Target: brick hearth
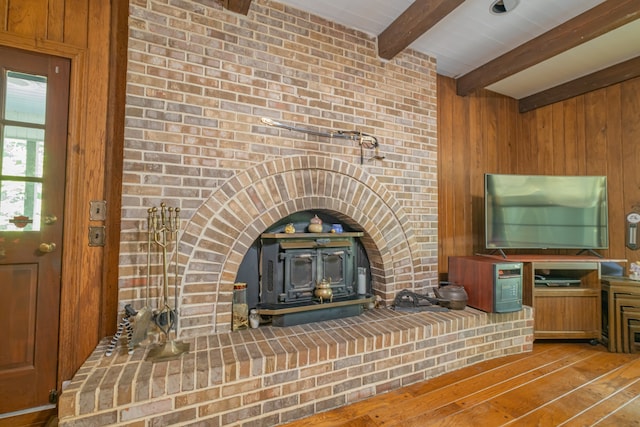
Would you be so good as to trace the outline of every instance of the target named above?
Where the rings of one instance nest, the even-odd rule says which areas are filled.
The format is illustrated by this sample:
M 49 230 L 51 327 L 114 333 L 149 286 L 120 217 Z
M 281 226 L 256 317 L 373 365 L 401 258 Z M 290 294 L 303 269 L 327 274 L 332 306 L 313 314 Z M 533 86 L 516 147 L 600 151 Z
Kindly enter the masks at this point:
M 533 310 L 526 306 L 521 312 L 503 314 L 488 314 L 468 307 L 464 311 L 403 313 L 383 308 L 371 310 L 357 317 L 284 328 L 269 327 L 190 338 L 191 352 L 174 361 L 155 363 L 144 361 L 145 350 L 139 347 L 130 357 L 123 346 L 113 357 L 105 357 L 107 341 L 100 344 L 65 389 L 59 404 L 60 426 L 110 425 L 127 426 L 184 425 L 231 425 L 254 426 L 275 425 L 341 406 L 489 359 L 532 350 Z

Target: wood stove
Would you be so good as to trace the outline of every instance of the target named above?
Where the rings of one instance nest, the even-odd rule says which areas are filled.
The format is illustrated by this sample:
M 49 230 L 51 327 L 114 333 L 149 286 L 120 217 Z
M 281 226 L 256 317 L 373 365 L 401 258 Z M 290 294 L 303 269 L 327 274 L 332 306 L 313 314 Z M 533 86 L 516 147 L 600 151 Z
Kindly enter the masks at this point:
M 259 249 L 259 261 L 260 291 L 259 301 L 256 308 L 261 315 L 271 317 L 273 326 L 289 326 L 297 324 L 359 315 L 372 301 L 371 294 L 357 295 L 357 267 L 369 264 L 358 240 L 364 233 L 359 231 L 331 232 L 325 227 L 324 232 L 316 233 L 303 232 L 285 233 L 281 224 L 261 235 Z M 315 286 L 323 280 L 328 281 L 333 295 L 331 301 L 321 300 L 314 295 Z M 299 223 L 295 230 L 300 230 L 305 227 Z
M 330 282 L 334 300 L 338 300 L 355 296 L 355 255 L 356 251 L 354 239 L 363 235 L 360 231 L 340 234 L 326 233 L 266 233 L 262 235 L 261 274 L 262 278 L 261 301 L 269 305 L 283 305 L 309 303 L 314 300 L 314 290 L 317 283 L 324 279 Z

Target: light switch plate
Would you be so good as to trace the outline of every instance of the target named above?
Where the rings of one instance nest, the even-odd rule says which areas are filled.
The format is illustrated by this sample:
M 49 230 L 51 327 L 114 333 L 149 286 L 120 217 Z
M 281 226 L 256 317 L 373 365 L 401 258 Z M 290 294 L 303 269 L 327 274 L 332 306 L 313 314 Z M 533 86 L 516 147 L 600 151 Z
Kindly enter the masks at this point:
M 105 246 L 105 226 L 89 226 L 89 247 Z
M 106 220 L 106 200 L 100 200 L 98 201 L 90 201 L 90 221 L 102 221 Z

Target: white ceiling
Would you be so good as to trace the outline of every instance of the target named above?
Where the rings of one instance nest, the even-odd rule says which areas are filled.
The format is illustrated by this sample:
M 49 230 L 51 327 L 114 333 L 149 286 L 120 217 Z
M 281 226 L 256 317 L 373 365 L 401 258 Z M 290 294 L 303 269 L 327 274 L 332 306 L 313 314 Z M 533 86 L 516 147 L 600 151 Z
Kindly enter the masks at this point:
M 457 78 L 588 10 L 606 0 L 520 0 L 516 8 L 506 14 L 498 15 L 491 13 L 490 8 L 493 0 L 467 0 L 409 46 L 414 49 L 436 58 L 438 74 Z M 640 55 L 640 20 L 636 20 L 620 28 L 489 86 L 488 89 L 519 99 Z M 414 0 L 279 0 L 279 2 L 311 13 L 340 24 L 377 36 L 412 4 Z

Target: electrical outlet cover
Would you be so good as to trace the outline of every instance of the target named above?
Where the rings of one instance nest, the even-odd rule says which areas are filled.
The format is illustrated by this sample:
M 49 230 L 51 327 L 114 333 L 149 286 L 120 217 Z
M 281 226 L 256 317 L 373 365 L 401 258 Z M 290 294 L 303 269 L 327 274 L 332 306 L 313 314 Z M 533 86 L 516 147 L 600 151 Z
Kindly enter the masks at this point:
M 106 220 L 106 200 L 100 200 L 98 201 L 90 201 L 90 221 L 102 221 Z
M 105 226 L 89 226 L 89 246 L 93 247 L 100 246 L 105 246 Z

